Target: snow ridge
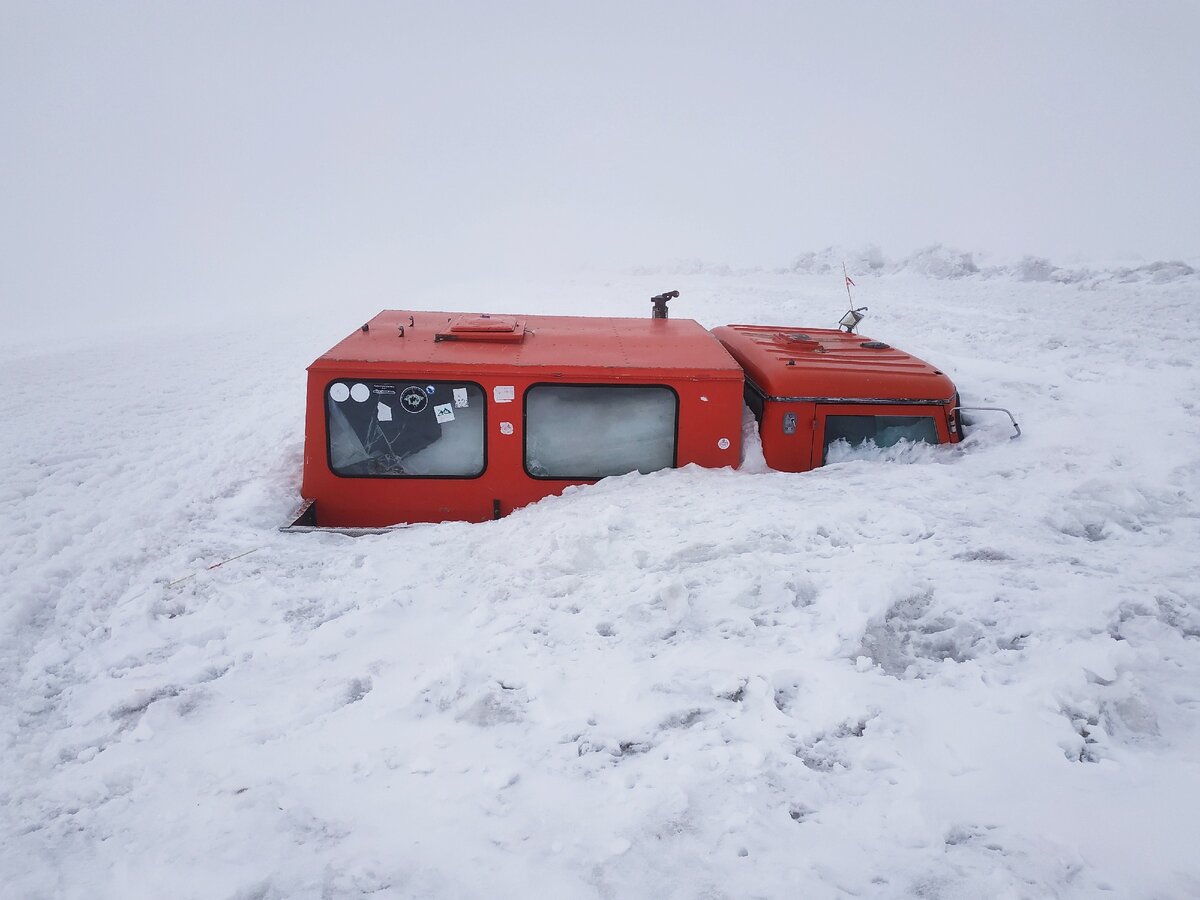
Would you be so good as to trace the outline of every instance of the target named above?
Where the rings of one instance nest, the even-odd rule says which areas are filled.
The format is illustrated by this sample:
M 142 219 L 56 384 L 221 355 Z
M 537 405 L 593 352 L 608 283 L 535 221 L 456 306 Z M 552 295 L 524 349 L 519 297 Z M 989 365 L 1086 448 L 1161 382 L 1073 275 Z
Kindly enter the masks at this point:
M 1126 265 L 1060 265 L 1044 257 L 1028 255 L 1014 262 L 989 264 L 981 262 L 988 254 L 951 248 L 941 244 L 933 244 L 898 258 L 889 258 L 875 245 L 854 249 L 835 247 L 801 253 L 788 266 L 773 268 L 740 268 L 694 260 L 679 263 L 669 268 L 638 268 L 634 274 L 709 275 L 719 277 L 734 277 L 763 273 L 841 276 L 843 262 L 853 277 L 905 274 L 938 280 L 979 279 L 1075 285 L 1085 289 L 1095 289 L 1112 285 L 1194 283 L 1200 282 L 1200 261 L 1162 260 Z

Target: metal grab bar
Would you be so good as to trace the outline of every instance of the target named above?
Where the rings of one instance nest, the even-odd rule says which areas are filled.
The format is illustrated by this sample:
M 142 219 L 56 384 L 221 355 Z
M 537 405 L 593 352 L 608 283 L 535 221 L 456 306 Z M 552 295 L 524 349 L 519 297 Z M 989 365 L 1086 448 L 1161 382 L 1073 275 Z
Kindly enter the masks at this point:
M 1012 413 L 1008 409 L 997 407 L 974 407 L 958 406 L 953 409 L 952 412 L 969 411 L 995 411 L 1004 413 L 1009 417 L 1016 433 L 1009 439 L 1015 439 L 1020 437 L 1022 433 L 1020 427 Z

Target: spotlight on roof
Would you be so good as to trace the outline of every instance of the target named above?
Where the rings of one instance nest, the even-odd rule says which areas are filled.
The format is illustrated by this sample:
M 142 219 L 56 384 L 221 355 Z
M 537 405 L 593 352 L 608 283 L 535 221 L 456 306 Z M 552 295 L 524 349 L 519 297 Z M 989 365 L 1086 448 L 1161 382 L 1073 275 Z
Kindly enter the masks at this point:
M 848 333 L 854 333 L 858 325 L 865 316 L 868 308 L 864 307 L 850 309 L 840 320 L 839 325 Z

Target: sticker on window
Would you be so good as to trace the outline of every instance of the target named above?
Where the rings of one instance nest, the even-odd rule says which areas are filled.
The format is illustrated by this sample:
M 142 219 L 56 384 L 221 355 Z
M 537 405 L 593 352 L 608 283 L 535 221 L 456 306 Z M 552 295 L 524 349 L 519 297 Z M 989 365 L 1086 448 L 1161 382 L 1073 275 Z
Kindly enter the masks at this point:
M 515 391 L 514 386 L 509 385 L 507 386 L 495 386 L 493 390 L 493 394 L 495 402 L 500 403 L 504 403 L 513 402 L 515 395 Z
M 453 400 L 455 408 L 468 408 L 469 404 L 468 393 L 466 388 L 453 388 Z
M 402 392 L 400 396 L 401 402 L 408 413 L 420 413 L 425 409 L 428 403 L 428 397 L 422 388 L 415 386 L 408 386 Z
M 381 422 L 389 422 L 393 420 L 391 407 L 382 402 L 377 402 L 377 419 Z
M 454 421 L 455 415 L 451 404 L 447 403 L 434 406 L 434 413 L 437 423 L 442 424 Z

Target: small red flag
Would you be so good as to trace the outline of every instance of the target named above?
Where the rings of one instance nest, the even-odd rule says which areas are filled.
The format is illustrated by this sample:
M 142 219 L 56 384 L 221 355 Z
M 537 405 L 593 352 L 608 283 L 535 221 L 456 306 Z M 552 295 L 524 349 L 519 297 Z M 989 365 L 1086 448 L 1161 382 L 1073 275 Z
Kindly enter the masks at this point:
M 856 285 L 848 275 L 845 278 L 845 279 L 847 286 L 856 286 Z

